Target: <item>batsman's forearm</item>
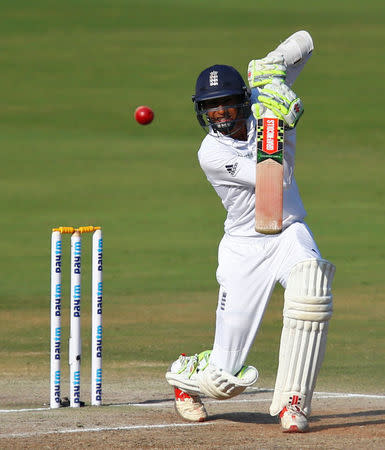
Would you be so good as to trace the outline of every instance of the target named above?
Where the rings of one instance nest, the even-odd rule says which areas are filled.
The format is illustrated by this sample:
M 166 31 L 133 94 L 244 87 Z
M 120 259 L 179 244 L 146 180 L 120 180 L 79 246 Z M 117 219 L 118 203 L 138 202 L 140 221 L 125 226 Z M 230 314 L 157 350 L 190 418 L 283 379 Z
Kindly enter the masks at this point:
M 314 46 L 311 34 L 304 30 L 300 30 L 292 35 L 283 42 L 267 56 L 278 54 L 283 55 L 287 66 L 286 85 L 292 86 L 294 82 L 301 72 L 312 54 Z

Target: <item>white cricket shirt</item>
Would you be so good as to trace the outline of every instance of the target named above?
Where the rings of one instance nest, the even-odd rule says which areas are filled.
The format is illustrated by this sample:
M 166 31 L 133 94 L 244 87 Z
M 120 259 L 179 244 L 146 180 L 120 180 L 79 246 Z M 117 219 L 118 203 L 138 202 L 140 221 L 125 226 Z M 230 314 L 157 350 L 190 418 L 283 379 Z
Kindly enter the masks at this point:
M 228 136 L 208 134 L 202 142 L 198 155 L 199 162 L 208 179 L 221 199 L 224 206 L 227 211 L 227 216 L 224 226 L 225 233 L 234 236 L 265 236 L 255 231 L 255 194 L 256 172 L 256 127 L 255 118 L 251 115 L 247 122 L 248 134 L 248 141 L 235 140 Z M 302 221 L 306 214 L 294 176 L 296 133 L 295 129 L 285 132 L 284 163 L 283 221 L 283 229 L 287 228 L 291 224 L 297 221 Z

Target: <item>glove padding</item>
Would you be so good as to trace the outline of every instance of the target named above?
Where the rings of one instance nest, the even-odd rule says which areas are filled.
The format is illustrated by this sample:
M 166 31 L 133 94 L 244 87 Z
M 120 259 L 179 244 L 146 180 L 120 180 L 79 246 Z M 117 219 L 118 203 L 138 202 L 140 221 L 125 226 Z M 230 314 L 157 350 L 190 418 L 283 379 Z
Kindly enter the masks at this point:
M 255 118 L 259 119 L 263 117 L 267 109 L 274 113 L 276 117 L 283 120 L 286 128 L 294 129 L 297 124 L 304 111 L 303 105 L 301 99 L 297 97 L 295 93 L 286 85 L 274 79 L 273 82 L 260 89 L 259 90 L 258 100 L 260 103 L 253 104 L 251 108 Z
M 262 59 L 253 60 L 249 62 L 248 69 L 248 81 L 250 88 L 252 88 L 264 86 L 270 83 L 275 79 L 276 79 L 283 83 L 286 78 L 286 64 L 282 55 L 274 55 L 268 56 Z

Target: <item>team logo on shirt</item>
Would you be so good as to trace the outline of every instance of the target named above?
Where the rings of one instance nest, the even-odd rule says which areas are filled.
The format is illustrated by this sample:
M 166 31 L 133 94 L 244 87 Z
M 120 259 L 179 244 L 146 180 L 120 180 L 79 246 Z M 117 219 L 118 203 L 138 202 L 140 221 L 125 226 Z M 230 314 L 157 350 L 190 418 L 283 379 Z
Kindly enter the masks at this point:
M 210 86 L 218 86 L 218 71 L 211 71 L 209 77 L 209 82 Z
M 233 164 L 225 165 L 226 170 L 228 171 L 230 175 L 235 176 L 238 165 L 238 163 Z

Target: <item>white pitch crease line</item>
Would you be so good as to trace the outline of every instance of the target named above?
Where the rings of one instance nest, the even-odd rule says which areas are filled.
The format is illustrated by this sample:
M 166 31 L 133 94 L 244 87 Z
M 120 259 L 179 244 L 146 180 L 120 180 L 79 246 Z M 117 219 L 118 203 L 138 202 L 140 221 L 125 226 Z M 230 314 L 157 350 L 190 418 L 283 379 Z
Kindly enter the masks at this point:
M 314 392 L 314 399 L 345 398 L 357 398 L 380 399 L 385 399 L 385 395 L 360 394 L 342 393 Z M 251 399 L 231 399 L 225 400 L 226 404 L 231 403 L 256 403 L 271 402 L 272 398 L 255 398 Z M 148 403 L 132 403 L 113 405 L 114 406 L 127 406 L 144 407 L 169 406 L 174 404 L 169 401 L 165 401 L 154 404 Z M 216 400 L 209 398 L 202 397 L 205 403 L 218 403 L 223 404 L 225 402 L 223 400 Z
M 31 408 L 13 409 L 8 409 L 0 410 L 0 413 L 14 413 L 23 412 L 27 412 L 44 411 L 52 409 L 48 407 L 42 407 L 40 408 Z
M 314 392 L 314 399 L 345 398 L 361 398 L 372 399 L 385 400 L 385 395 L 351 393 L 317 392 Z M 173 406 L 173 399 L 169 399 L 171 400 L 154 403 L 150 401 L 138 403 L 130 403 L 112 404 L 104 405 L 104 407 L 133 407 L 152 408 L 168 406 Z M 240 398 L 236 399 L 231 399 L 225 400 L 226 404 L 231 403 L 262 403 L 271 401 L 271 398 Z M 0 410 L 0 413 L 15 413 L 24 412 L 47 411 L 52 409 L 48 407 L 43 407 L 39 408 L 9 409 L 4 409 Z M 205 402 L 210 403 L 219 403 L 223 404 L 224 400 L 216 400 L 204 397 Z M 257 390 L 254 394 L 258 394 Z M 272 392 L 274 390 L 268 390 Z
M 160 402 L 155 404 L 147 403 L 129 403 L 125 404 L 113 405 L 114 406 L 124 406 L 147 407 L 156 407 L 173 406 L 173 400 L 169 401 Z M 232 403 L 256 403 L 271 402 L 271 398 L 265 398 L 261 399 L 231 399 L 225 400 L 225 404 Z M 217 403 L 224 404 L 224 400 L 216 400 L 209 398 L 201 397 L 205 403 L 210 404 Z
M 8 434 L 0 435 L 0 439 L 3 438 L 28 438 L 40 436 L 45 435 L 64 434 L 94 432 L 122 431 L 138 430 L 143 429 L 160 429 L 165 428 L 184 427 L 205 426 L 210 425 L 214 425 L 214 422 L 203 422 L 199 423 L 180 423 L 164 424 L 142 425 L 134 425 L 111 427 L 98 427 L 90 428 L 68 429 L 46 431 L 42 431 L 23 433 L 12 433 Z
M 317 398 L 363 398 L 374 399 L 384 399 L 385 401 L 385 395 L 366 394 L 344 393 L 337 393 L 319 392 L 314 392 L 315 396 L 317 396 Z

